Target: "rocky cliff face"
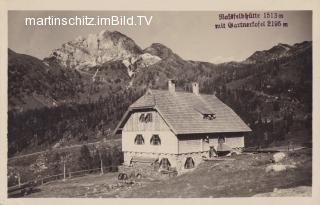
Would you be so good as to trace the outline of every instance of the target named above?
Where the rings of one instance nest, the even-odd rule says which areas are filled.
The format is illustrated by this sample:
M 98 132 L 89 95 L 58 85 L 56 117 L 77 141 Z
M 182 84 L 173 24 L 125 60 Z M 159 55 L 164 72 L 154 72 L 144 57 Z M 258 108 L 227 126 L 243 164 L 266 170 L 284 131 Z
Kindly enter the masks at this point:
M 105 30 L 97 34 L 90 34 L 86 37 L 80 36 L 69 42 L 63 44 L 61 48 L 53 50 L 49 57 L 43 60 L 48 61 L 53 59 L 60 63 L 63 67 L 81 70 L 87 70 L 92 67 L 101 65 L 107 63 L 107 62 L 120 61 L 128 68 L 128 74 L 131 75 L 137 68 L 144 67 L 154 64 L 161 60 L 161 58 L 157 56 L 148 53 L 144 53 L 142 50 L 133 40 L 117 31 L 111 31 Z

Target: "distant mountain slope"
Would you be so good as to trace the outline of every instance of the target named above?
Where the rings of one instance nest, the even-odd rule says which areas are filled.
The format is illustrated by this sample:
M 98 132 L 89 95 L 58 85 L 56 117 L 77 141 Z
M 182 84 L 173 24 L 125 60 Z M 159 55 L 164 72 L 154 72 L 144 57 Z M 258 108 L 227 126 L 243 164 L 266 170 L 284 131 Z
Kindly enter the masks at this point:
M 261 51 L 257 51 L 245 60 L 245 62 L 250 63 L 258 63 L 265 62 L 273 60 L 276 60 L 285 57 L 289 57 L 303 52 L 307 49 L 311 47 L 311 43 L 307 41 L 304 42 L 295 44 L 292 46 L 285 44 L 280 43 L 277 45 L 273 47 L 268 50 Z
M 186 82 L 196 81 L 200 82 L 200 89 L 205 92 L 209 91 L 208 86 L 216 86 L 244 79 L 261 72 L 259 68 L 269 66 L 271 70 L 290 64 L 290 69 L 282 69 L 278 74 L 290 81 L 297 82 L 301 76 L 311 75 L 311 69 L 303 70 L 300 60 L 311 61 L 304 58 L 311 57 L 311 42 L 298 43 L 291 46 L 286 44 L 279 44 L 265 51 L 257 51 L 242 62 L 230 62 L 218 64 L 196 61 L 188 61 L 183 59 L 169 48 L 156 42 L 143 50 L 130 38 L 118 32 L 103 31 L 98 34 L 90 35 L 86 38 L 80 37 L 65 44 L 60 48 L 54 50 L 49 57 L 42 61 L 30 56 L 17 54 L 9 49 L 9 63 L 10 109 L 14 107 L 18 108 L 33 109 L 39 107 L 52 105 L 55 101 L 59 102 L 79 97 L 78 102 L 83 102 L 103 96 L 120 89 L 125 89 L 132 86 L 144 88 L 148 87 L 159 88 L 166 88 L 168 79 L 175 79 L 178 86 L 184 89 L 191 89 L 186 87 Z M 35 93 L 26 99 L 24 92 Z M 22 79 L 22 73 L 27 74 Z M 287 60 L 292 59 L 295 64 Z M 256 82 L 252 80 L 249 84 Z M 33 65 L 30 69 L 25 67 L 29 67 Z
M 97 140 L 105 137 L 123 115 L 129 105 L 143 94 L 147 88 L 160 89 L 167 89 L 168 78 L 176 81 L 177 90 L 191 91 L 190 82 L 199 82 L 201 93 L 215 94 L 220 99 L 236 111 L 246 123 L 249 123 L 258 137 L 260 131 L 253 126 L 263 118 L 268 120 L 273 119 L 278 123 L 274 132 L 268 134 L 276 139 L 283 136 L 283 127 L 289 133 L 288 120 L 293 119 L 299 122 L 300 129 L 310 129 L 312 108 L 312 42 L 304 42 L 291 45 L 279 44 L 267 50 L 255 52 L 245 60 L 241 62 L 228 62 L 217 64 L 206 62 L 185 60 L 169 48 L 159 43 L 154 43 L 142 50 L 133 40 L 118 32 L 103 31 L 101 33 L 75 39 L 54 50 L 46 59 L 40 60 L 31 56 L 16 53 L 9 49 L 8 75 L 9 113 L 9 143 L 10 155 L 33 148 L 37 150 L 39 146 L 50 147 L 60 141 L 69 145 L 77 141 Z M 281 122 L 286 122 L 286 126 L 282 126 Z
M 307 42 L 298 43 L 291 46 L 283 44 L 279 44 L 266 51 L 262 51 L 256 52 L 248 58 L 243 62 L 244 64 L 249 62 L 251 63 L 243 68 L 245 68 L 253 64 L 255 68 L 255 72 L 251 72 L 246 75 L 247 80 L 241 78 L 243 82 L 242 83 L 254 84 L 254 82 L 257 78 L 252 80 L 249 76 L 253 77 L 257 77 L 257 74 L 262 79 L 261 86 L 268 86 L 270 90 L 271 88 L 284 89 L 288 88 L 289 84 L 293 85 L 297 85 L 312 84 L 312 46 L 311 42 Z M 235 81 L 230 83 L 235 83 Z M 278 83 L 282 82 L 282 84 Z M 240 86 L 239 84 L 236 86 Z
M 8 86 L 9 104 L 9 109 L 16 109 L 20 110 L 31 109 L 47 106 L 53 106 L 57 105 L 57 102 L 64 100 L 74 100 L 81 91 L 82 86 L 81 77 L 78 72 L 71 70 L 66 70 L 56 65 L 49 65 L 34 57 L 22 54 L 19 54 L 9 49 L 8 52 L 8 78 L 9 82 Z

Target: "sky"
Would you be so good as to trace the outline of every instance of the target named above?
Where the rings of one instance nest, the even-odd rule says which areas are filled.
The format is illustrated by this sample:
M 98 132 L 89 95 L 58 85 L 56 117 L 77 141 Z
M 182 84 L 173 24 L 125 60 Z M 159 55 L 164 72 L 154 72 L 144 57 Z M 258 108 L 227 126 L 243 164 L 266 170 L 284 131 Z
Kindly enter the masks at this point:
M 126 35 L 135 41 L 142 49 L 147 47 L 154 43 L 161 43 L 172 49 L 175 53 L 187 60 L 208 61 L 206 62 L 218 63 L 230 61 L 241 61 L 248 57 L 257 50 L 266 50 L 279 43 L 293 44 L 312 40 L 312 15 L 311 11 L 277 11 L 276 13 L 284 15 L 281 21 L 288 23 L 288 27 L 239 28 L 216 29 L 214 25 L 226 22 L 230 22 L 235 23 L 239 22 L 266 21 L 266 19 L 232 20 L 222 21 L 218 19 L 219 14 L 240 13 L 235 11 L 229 12 L 225 11 L 221 12 L 217 11 L 9 11 L 8 22 L 8 47 L 16 52 L 31 55 L 41 59 L 50 55 L 53 49 L 61 47 L 62 44 L 81 36 L 85 37 L 92 33 L 98 33 L 103 30 L 118 31 Z M 153 16 L 150 26 L 38 26 L 25 26 L 25 17 L 46 17 L 50 16 L 59 17 L 90 16 L 90 17 L 103 16 L 112 16 L 110 15 L 127 16 L 132 16 L 140 15 Z M 257 12 L 262 16 L 264 12 Z M 276 21 L 280 19 L 272 19 Z

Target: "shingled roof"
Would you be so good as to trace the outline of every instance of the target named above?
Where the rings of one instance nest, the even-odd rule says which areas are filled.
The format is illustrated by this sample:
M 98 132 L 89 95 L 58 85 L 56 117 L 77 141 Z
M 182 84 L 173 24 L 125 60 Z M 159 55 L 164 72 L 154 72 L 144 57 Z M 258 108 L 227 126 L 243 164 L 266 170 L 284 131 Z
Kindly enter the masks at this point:
M 231 108 L 226 105 L 214 95 L 197 94 L 185 92 L 170 92 L 167 90 L 148 90 L 145 95 L 144 95 L 131 105 L 116 128 L 116 132 L 120 131 L 123 127 L 132 111 L 142 109 L 149 108 L 157 110 L 162 117 L 171 129 L 176 135 L 180 134 L 203 133 L 241 132 L 247 132 L 252 131 Z M 205 119 L 203 118 L 203 114 L 214 114 L 215 118 L 211 120 Z

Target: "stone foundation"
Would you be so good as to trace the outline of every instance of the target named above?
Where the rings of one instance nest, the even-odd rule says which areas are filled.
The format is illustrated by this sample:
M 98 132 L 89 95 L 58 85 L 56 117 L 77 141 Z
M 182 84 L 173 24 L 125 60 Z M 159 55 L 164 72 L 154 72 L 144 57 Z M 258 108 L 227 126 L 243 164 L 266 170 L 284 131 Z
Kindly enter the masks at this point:
M 158 171 L 153 165 L 146 163 L 133 163 L 131 162 L 132 158 L 137 157 L 150 158 L 154 159 L 158 159 L 158 162 L 160 162 L 162 158 L 167 158 L 171 164 L 171 168 L 175 168 L 178 173 L 182 173 L 189 170 L 193 170 L 191 169 L 185 169 L 184 165 L 188 157 L 192 158 L 194 162 L 194 168 L 198 166 L 202 161 L 203 163 L 203 157 L 209 158 L 209 154 L 208 150 L 203 152 L 198 152 L 179 154 L 166 154 L 154 153 L 132 152 L 124 152 L 124 163 L 125 167 L 131 167 L 132 170 L 149 173 L 150 172 Z
M 159 171 L 154 169 L 154 166 L 146 164 L 142 164 L 136 163 L 132 166 L 127 166 L 125 165 L 119 166 L 119 173 L 125 173 L 127 174 L 129 178 L 133 178 L 138 176 L 138 174 L 139 174 L 144 177 L 156 177 L 160 176 L 160 172 Z
M 185 165 L 187 158 L 191 157 L 193 159 L 194 163 L 194 168 L 196 168 L 199 164 L 203 162 L 203 157 L 209 158 L 209 151 L 204 151 L 206 152 L 201 152 L 189 153 L 181 154 L 177 155 L 177 165 L 176 167 L 179 173 L 181 173 L 191 170 L 189 169 L 185 169 Z

